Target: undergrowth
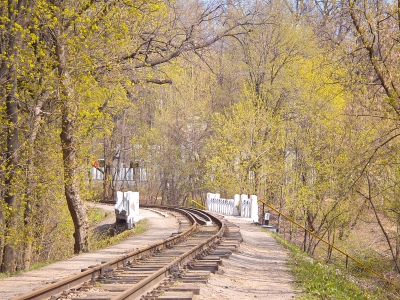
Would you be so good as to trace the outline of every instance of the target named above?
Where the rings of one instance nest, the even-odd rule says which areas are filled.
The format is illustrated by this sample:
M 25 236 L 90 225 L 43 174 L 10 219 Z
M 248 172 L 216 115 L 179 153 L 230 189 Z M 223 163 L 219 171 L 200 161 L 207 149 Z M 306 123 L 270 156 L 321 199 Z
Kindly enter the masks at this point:
M 47 261 L 45 262 L 39 262 L 32 264 L 28 270 L 23 270 L 7 273 L 0 273 L 0 278 L 5 278 L 13 276 L 24 273 L 28 271 L 30 271 L 35 270 L 48 265 L 55 262 L 56 261 Z
M 383 288 L 375 287 L 368 290 L 349 280 L 331 265 L 315 260 L 302 251 L 298 248 L 277 235 L 273 233 L 273 237 L 281 244 L 290 251 L 289 260 L 289 266 L 295 278 L 296 286 L 302 291 L 296 299 L 305 300 L 317 299 L 348 300 L 371 300 L 394 299 L 386 295 L 386 292 Z
M 106 213 L 103 209 L 99 208 L 95 208 L 90 207 L 88 210 L 88 218 L 89 224 L 95 224 L 99 222 L 106 217 Z
M 99 233 L 94 232 L 90 235 L 89 240 L 89 244 L 91 251 L 101 249 L 115 244 L 129 237 L 145 232 L 148 228 L 148 224 L 147 219 L 142 219 L 136 223 L 135 229 L 127 230 L 117 234 L 114 227 L 110 227 L 109 229 Z

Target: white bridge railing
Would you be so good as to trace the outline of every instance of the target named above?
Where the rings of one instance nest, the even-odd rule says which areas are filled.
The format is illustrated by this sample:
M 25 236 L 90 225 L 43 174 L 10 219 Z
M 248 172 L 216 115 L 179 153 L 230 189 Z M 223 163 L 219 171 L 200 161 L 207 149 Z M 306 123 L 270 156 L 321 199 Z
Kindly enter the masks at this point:
M 140 168 L 136 169 L 136 173 L 135 173 L 133 168 L 119 168 L 118 171 L 114 168 L 112 168 L 111 171 L 111 175 L 113 179 L 114 182 L 115 180 L 122 181 L 145 181 L 147 180 L 147 176 L 146 169 L 144 168 Z M 99 167 L 97 168 L 93 167 L 90 169 L 91 179 L 94 180 L 103 180 L 104 178 L 104 169 L 103 167 Z
M 234 199 L 226 199 L 220 198 L 220 194 L 207 193 L 206 209 L 210 211 L 225 215 L 241 216 L 245 218 L 250 218 L 254 222 L 258 222 L 258 212 L 257 195 L 251 195 L 249 199 L 247 194 L 237 195 L 239 194 L 234 195 Z

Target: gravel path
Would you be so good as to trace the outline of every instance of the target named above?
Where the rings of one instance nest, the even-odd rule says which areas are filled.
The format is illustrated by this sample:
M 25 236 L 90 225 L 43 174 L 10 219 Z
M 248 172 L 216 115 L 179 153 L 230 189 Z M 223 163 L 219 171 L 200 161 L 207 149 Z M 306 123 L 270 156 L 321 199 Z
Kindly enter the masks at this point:
M 222 300 L 226 299 L 235 300 L 256 299 L 254 298 L 279 300 L 288 299 L 292 299 L 300 292 L 295 289 L 293 284 L 294 279 L 286 265 L 288 252 L 281 246 L 266 232 L 259 227 L 251 224 L 248 220 L 235 217 L 225 217 L 230 221 L 241 227 L 240 230 L 244 240 L 237 253 L 233 253 L 230 258 L 223 261 L 223 265 L 218 272 L 218 274 L 211 275 L 209 282 L 205 285 L 200 285 L 200 295 L 194 297 L 194 300 L 208 300 L 215 299 Z
M 148 219 L 148 223 L 149 229 L 143 233 L 127 239 L 117 244 L 104 249 L 88 253 L 84 253 L 56 263 L 31 271 L 7 278 L 0 279 L 0 299 L 11 299 L 19 295 L 27 293 L 42 286 L 79 273 L 81 269 L 93 265 L 97 265 L 106 260 L 110 260 L 123 254 L 133 251 L 138 248 L 146 246 L 160 240 L 170 237 L 172 233 L 177 233 L 179 225 L 175 218 L 171 216 L 166 218 L 160 214 L 143 209 L 140 209 L 140 217 Z M 107 211 L 114 211 L 114 207 L 106 205 L 96 204 L 96 206 L 102 208 Z M 108 221 L 115 222 L 115 216 Z M 104 222 L 100 225 L 105 225 Z

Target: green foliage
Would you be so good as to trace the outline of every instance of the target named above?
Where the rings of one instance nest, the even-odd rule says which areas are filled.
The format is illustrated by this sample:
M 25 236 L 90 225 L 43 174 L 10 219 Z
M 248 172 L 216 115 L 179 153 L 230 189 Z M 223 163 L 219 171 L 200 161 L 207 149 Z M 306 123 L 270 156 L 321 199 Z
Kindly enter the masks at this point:
M 140 192 L 152 198 L 159 198 L 166 203 L 175 204 L 183 203 L 190 198 L 195 197 L 205 189 L 202 184 L 203 176 L 202 167 L 203 163 L 204 143 L 209 130 L 212 96 L 212 87 L 215 83 L 214 78 L 210 78 L 203 65 L 194 57 L 190 57 L 198 63 L 198 68 L 188 65 L 186 61 L 179 61 L 165 68 L 174 84 L 168 87 L 151 87 L 154 92 L 149 98 L 144 96 L 137 103 L 139 125 L 131 142 L 133 146 L 136 159 L 145 162 L 149 181 Z
M 384 255 L 372 247 L 371 246 L 376 241 L 372 241 L 368 238 L 359 238 L 363 233 L 359 231 L 354 231 L 349 234 L 348 237 L 339 243 L 338 244 L 344 251 L 357 260 L 361 262 L 368 267 L 373 270 L 380 274 L 384 274 L 388 272 L 393 269 L 393 265 L 386 255 Z M 348 267 L 351 272 L 359 277 L 369 277 L 369 272 L 365 270 L 357 264 L 353 263 L 349 263 Z M 373 237 L 377 234 L 372 234 Z
M 65 202 L 64 185 L 70 178 L 65 178 L 59 138 L 63 113 L 69 110 L 67 118 L 72 121 L 71 146 L 76 152 L 76 159 L 71 165 L 79 187 L 79 195 L 83 200 L 98 198 L 106 184 L 91 182 L 88 172 L 93 160 L 103 157 L 110 161 L 108 167 L 114 168 L 113 161 L 118 154 L 120 164 L 127 166 L 138 161 L 147 173 L 146 183 L 133 183 L 144 198 L 182 205 L 190 199 L 204 199 L 204 191 L 215 191 L 227 196 L 237 193 L 254 193 L 281 208 L 320 233 L 345 240 L 362 217 L 373 215 L 375 224 L 380 222 L 386 248 L 391 248 L 392 261 L 398 261 L 400 189 L 398 102 L 398 60 L 399 52 L 395 5 L 357 4 L 360 15 L 349 16 L 339 1 L 327 10 L 307 0 L 295 7 L 285 1 L 249 2 L 244 6 L 227 4 L 213 10 L 213 4 L 193 1 L 48 1 L 27 1 L 31 6 L 16 7 L 17 2 L 0 1 L 1 68 L 0 110 L 0 195 L 16 195 L 17 207 L 9 206 L 0 198 L 0 235 L 23 250 L 32 244 L 32 262 L 68 256 L 71 252 L 73 225 Z M 7 139 L 11 129 L 18 129 L 19 146 L 16 153 L 17 163 L 9 165 Z M 10 122 L 5 102 L 8 96 L 17 101 L 18 123 Z M 366 39 L 374 37 L 379 54 L 366 55 L 365 43 L 359 44 L 364 34 Z M 380 261 L 373 253 L 360 249 L 373 266 Z M 232 24 L 239 24 L 250 16 L 252 25 L 246 22 L 234 30 L 226 29 Z M 361 20 L 361 30 L 351 27 L 355 18 Z M 378 20 L 381 28 L 364 27 Z M 100 216 L 90 211 L 90 219 L 97 220 Z M 126 188 L 127 184 L 121 183 L 112 189 Z M 230 36 L 236 38 L 220 39 L 223 34 Z M 167 86 L 150 84 L 168 82 Z M 381 11 L 389 16 L 381 19 Z
M 342 116 L 346 103 L 345 88 L 334 79 L 343 75 L 343 71 L 335 66 L 331 65 L 324 52 L 314 44 L 304 41 L 312 39 L 312 35 L 307 27 L 299 25 L 295 26 L 286 19 L 280 23 L 266 26 L 271 27 L 271 32 L 261 35 L 264 43 L 272 43 L 278 48 L 278 52 L 268 47 L 254 43 L 246 42 L 248 56 L 243 58 L 246 62 L 252 80 L 244 86 L 240 102 L 233 105 L 224 112 L 215 113 L 212 124 L 213 134 L 207 146 L 207 182 L 209 189 L 234 193 L 255 193 L 263 197 L 285 200 L 292 210 L 302 210 L 306 207 L 312 211 L 319 211 L 321 203 L 327 195 L 337 196 L 336 192 L 344 188 L 345 179 L 337 177 L 337 170 L 346 166 L 348 159 L 337 146 L 337 142 L 344 130 Z
M 290 252 L 289 266 L 291 269 L 296 281 L 296 286 L 302 290 L 302 292 L 298 299 L 344 299 L 388 299 L 385 295 L 385 291 L 379 288 L 372 290 L 366 290 L 357 284 L 347 278 L 331 265 L 326 264 L 313 259 L 293 245 L 275 235 L 274 238 L 291 251 Z
M 267 131 L 270 131 L 271 123 L 271 116 L 261 109 L 254 106 L 252 100 L 246 100 L 238 103 L 224 114 L 219 113 L 215 114 L 212 123 L 214 133 L 207 145 L 208 152 L 206 165 L 207 171 L 207 183 L 210 190 L 232 191 L 232 193 L 240 193 L 247 192 L 252 193 L 256 192 L 253 180 L 249 172 L 258 171 L 259 167 L 263 164 L 263 160 L 271 146 L 264 139 Z
M 89 208 L 88 211 L 88 220 L 90 224 L 95 224 L 102 220 L 106 216 L 105 211 L 99 208 Z

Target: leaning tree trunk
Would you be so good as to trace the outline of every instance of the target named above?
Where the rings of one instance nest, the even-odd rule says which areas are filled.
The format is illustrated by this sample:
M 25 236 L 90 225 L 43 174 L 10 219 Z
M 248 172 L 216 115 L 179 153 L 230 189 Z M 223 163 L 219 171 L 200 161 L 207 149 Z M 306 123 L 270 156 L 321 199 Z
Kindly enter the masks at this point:
M 58 70 L 60 78 L 60 92 L 59 96 L 62 104 L 62 130 L 60 136 L 63 156 L 64 182 L 65 194 L 69 210 L 73 221 L 75 230 L 74 235 L 75 242 L 74 247 L 74 253 L 79 253 L 88 250 L 88 224 L 86 208 L 80 196 L 78 181 L 78 166 L 76 148 L 76 120 L 77 106 L 75 102 L 74 91 L 70 75 L 67 68 L 67 64 L 66 49 L 61 37 L 61 29 L 57 34 L 57 43 L 56 48 L 58 60 Z
M 74 253 L 79 253 L 88 250 L 87 233 L 88 227 L 88 223 L 86 209 L 80 195 L 78 180 L 76 151 L 74 137 L 74 120 L 69 116 L 70 108 L 69 102 L 64 105 L 62 116 L 62 131 L 60 135 L 62 146 L 63 158 L 65 195 L 70 213 L 73 220 L 75 230 L 74 235 L 75 242 L 74 247 Z

